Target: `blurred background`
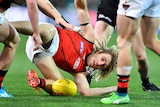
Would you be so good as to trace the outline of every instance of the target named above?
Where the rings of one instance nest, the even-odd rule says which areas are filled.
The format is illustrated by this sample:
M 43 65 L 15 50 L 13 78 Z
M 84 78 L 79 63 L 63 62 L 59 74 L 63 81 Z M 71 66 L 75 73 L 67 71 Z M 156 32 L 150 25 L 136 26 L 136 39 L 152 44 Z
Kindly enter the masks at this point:
M 50 1 L 62 15 L 67 21 L 76 26 L 80 26 L 79 25 L 77 18 L 77 14 L 74 6 L 74 0 L 50 0 Z M 10 21 L 25 20 L 29 20 L 27 10 L 26 5 L 21 6 L 14 4 L 12 4 L 11 8 L 8 9 L 5 15 L 8 20 Z M 96 15 L 97 7 L 100 1 L 101 0 L 87 0 L 88 2 L 88 8 L 91 22 L 94 28 L 94 25 L 96 21 Z M 42 13 L 39 10 L 39 22 L 47 22 L 51 23 L 55 25 L 55 24 L 54 20 L 46 16 Z M 159 35 L 160 33 L 160 28 L 158 31 Z
M 62 15 L 67 21 L 77 26 L 79 26 L 77 18 L 77 14 L 74 6 L 74 0 L 50 0 L 50 1 Z M 28 14 L 27 11 L 26 5 L 20 6 L 16 4 L 12 4 L 11 8 L 8 9 L 5 15 L 8 20 L 10 21 L 25 20 L 29 20 Z M 94 27 L 94 24 L 96 20 L 96 9 L 98 4 L 100 0 L 88 0 L 88 3 L 89 13 L 91 17 L 91 22 Z M 39 11 L 39 21 L 42 22 L 47 22 L 55 24 L 54 20 L 44 15 L 44 14 Z

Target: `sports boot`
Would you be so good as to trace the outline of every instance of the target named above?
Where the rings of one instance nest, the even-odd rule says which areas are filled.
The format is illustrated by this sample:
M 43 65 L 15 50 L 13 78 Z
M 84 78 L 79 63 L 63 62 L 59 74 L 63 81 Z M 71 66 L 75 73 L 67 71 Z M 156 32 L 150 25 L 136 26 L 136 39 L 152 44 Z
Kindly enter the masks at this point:
M 6 91 L 3 86 L 2 88 L 1 86 L 0 91 L 0 98 L 13 98 L 13 95 L 6 92 Z
M 152 92 L 153 91 L 160 91 L 160 88 L 155 85 L 156 84 L 151 83 L 143 84 L 142 82 L 142 87 L 144 91 Z
M 39 83 L 39 78 L 36 72 L 37 71 L 31 70 L 30 69 L 27 73 L 28 81 L 28 85 L 33 88 L 37 90 L 39 92 L 40 92 L 40 88 L 38 87 Z
M 130 99 L 128 95 L 124 96 L 120 96 L 115 93 L 111 93 L 112 95 L 110 97 L 106 98 L 102 98 L 100 101 L 101 103 L 106 104 L 126 104 L 130 102 Z

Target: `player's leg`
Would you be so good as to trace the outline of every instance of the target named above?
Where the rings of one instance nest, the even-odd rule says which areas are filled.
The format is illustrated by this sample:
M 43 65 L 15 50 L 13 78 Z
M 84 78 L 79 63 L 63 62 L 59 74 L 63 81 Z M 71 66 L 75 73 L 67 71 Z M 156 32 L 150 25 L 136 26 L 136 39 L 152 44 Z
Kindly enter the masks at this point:
M 36 65 L 41 72 L 44 77 L 44 78 L 49 79 L 55 80 L 60 79 L 64 78 L 63 77 L 59 71 L 59 70 L 56 65 L 53 59 L 51 58 L 53 57 L 47 56 L 45 57 L 36 63 Z M 41 55 L 37 56 L 40 57 L 40 56 Z
M 131 48 L 134 36 L 138 28 L 138 24 L 139 20 L 138 20 L 128 17 L 122 15 L 118 15 L 117 18 L 117 26 L 118 36 L 117 40 L 118 48 L 118 52 L 117 69 L 118 83 L 118 87 L 117 92 L 110 97 L 109 98 L 105 98 L 101 99 L 101 102 L 104 104 L 118 104 L 129 103 L 130 101 L 130 99 L 128 95 L 128 84 L 130 77 L 130 73 L 132 66 L 132 61 Z
M 18 45 L 19 45 L 20 39 L 18 34 L 14 28 L 5 20 L 3 24 L 1 24 L 0 29 L 0 36 L 1 36 L 0 38 L 2 42 L 4 45 L 3 49 L 2 50 L 0 57 L 0 97 L 13 97 L 12 95 L 7 93 L 2 87 L 2 83 L 6 74 L 7 74 L 9 68 L 11 64 L 13 59 Z
M 36 51 L 33 51 L 32 49 L 34 45 L 33 42 L 33 38 L 29 37 L 29 39 L 27 41 L 26 48 L 26 52 L 28 57 L 37 67 L 44 77 L 45 78 L 39 78 L 36 72 L 32 70 L 31 69 L 28 73 L 28 83 L 31 87 L 35 88 L 39 87 L 44 89 L 47 93 L 52 94 L 52 87 L 51 87 L 53 82 L 58 79 L 62 79 L 64 77 L 61 74 L 54 61 L 52 58 L 52 53 L 54 53 L 57 51 L 54 49 L 58 49 L 58 45 L 54 44 L 55 43 L 60 43 L 56 40 L 60 40 L 58 38 L 58 34 L 55 27 L 54 26 L 50 24 L 44 23 L 45 24 L 40 24 L 39 27 L 40 34 L 43 42 L 42 47 Z M 49 52 L 44 51 L 45 49 Z M 42 48 L 44 49 L 41 49 Z
M 160 56 L 160 41 L 157 36 L 157 32 L 159 27 L 160 21 L 160 19 L 158 18 L 143 17 L 141 23 L 141 28 L 142 32 L 143 40 L 145 44 L 145 46 L 153 51 L 158 55 Z
M 160 46 L 160 41 L 157 37 L 157 32 L 159 27 L 160 21 L 160 12 L 159 8 L 160 4 L 160 1 L 153 1 L 152 4 L 152 8 L 149 8 L 146 12 L 144 16 L 142 17 L 141 24 L 141 28 L 143 40 L 146 46 L 147 47 L 157 54 L 158 55 L 160 56 L 160 51 L 159 51 L 160 49 L 159 44 Z
M 153 0 L 152 3 L 152 8 L 149 8 L 146 12 L 142 18 L 141 23 L 141 28 L 143 40 L 147 48 L 151 49 L 153 51 L 158 55 L 160 56 L 160 41 L 157 37 L 157 32 L 159 27 L 160 21 L 160 8 L 159 10 L 160 5 L 160 1 L 158 0 Z
M 50 56 L 44 53 L 40 53 L 38 54 L 39 53 L 35 54 L 33 61 L 35 58 L 36 62 L 35 60 L 36 64 L 35 62 L 36 65 L 39 69 L 43 75 L 46 79 L 51 79 L 55 80 L 63 78 L 64 77 L 60 74 L 59 70 L 56 65 L 52 57 L 53 56 Z M 49 24 L 41 24 L 39 27 L 40 33 L 43 43 L 42 47 L 45 49 L 50 49 L 48 50 L 53 51 L 53 48 L 58 48 L 56 47 L 52 47 L 56 45 L 51 46 L 53 45 L 52 44 L 57 40 L 56 38 L 58 35 L 58 34 L 55 27 L 53 25 Z M 55 36 L 56 34 L 56 37 Z
M 109 38 L 112 34 L 114 30 L 115 29 L 106 22 L 101 20 L 100 20 L 95 23 L 95 27 L 94 27 L 96 39 L 101 43 L 105 40 L 105 41 L 109 39 Z
M 64 78 L 61 74 L 59 70 L 53 60 L 51 56 L 48 56 L 42 53 L 39 53 L 35 55 L 34 60 L 35 63 L 38 69 L 42 74 L 44 77 L 41 78 L 40 76 L 39 78 L 36 72 L 32 70 L 28 71 L 27 76 L 28 74 L 28 85 L 34 88 L 37 88 L 38 90 L 38 86 L 39 87 L 43 89 L 48 93 L 51 95 L 53 94 L 52 90 L 52 86 L 53 82 L 59 79 L 63 79 Z
M 136 19 L 132 19 L 132 18 L 120 15 L 118 15 L 117 18 L 117 23 L 118 39 L 117 37 L 118 52 L 117 69 L 118 82 L 118 86 L 117 93 L 118 97 L 127 99 L 119 103 L 125 103 L 129 102 L 128 93 L 128 84 L 130 77 L 130 72 L 132 68 L 132 61 L 131 48 L 133 40 L 133 39 L 138 28 L 138 20 Z M 116 99 L 116 94 L 115 97 Z
M 133 42 L 133 46 L 132 47 L 137 59 L 137 67 L 140 74 L 140 76 L 142 83 L 142 87 L 144 91 L 160 91 L 160 88 L 159 88 L 155 85 L 149 81 L 149 68 L 147 56 L 145 51 L 145 47 L 143 42 L 140 29 L 139 29 L 136 34 Z

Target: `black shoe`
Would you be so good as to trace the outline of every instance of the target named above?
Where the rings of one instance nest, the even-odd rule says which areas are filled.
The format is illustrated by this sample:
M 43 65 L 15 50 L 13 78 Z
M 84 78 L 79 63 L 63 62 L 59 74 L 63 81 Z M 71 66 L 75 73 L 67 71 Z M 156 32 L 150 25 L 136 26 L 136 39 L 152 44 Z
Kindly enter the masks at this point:
M 142 82 L 142 87 L 144 91 L 152 92 L 153 91 L 160 91 L 160 88 L 155 85 L 156 84 L 151 83 L 143 84 Z

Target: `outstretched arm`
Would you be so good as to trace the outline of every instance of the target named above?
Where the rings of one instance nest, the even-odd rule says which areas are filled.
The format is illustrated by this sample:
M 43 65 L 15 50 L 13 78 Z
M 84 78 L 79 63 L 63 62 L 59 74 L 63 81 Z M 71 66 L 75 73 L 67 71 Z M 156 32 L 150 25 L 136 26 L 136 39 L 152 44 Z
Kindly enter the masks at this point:
M 34 50 L 37 50 L 40 46 L 42 43 L 41 37 L 40 37 L 38 29 L 38 24 L 39 20 L 38 13 L 38 9 L 36 0 L 26 0 L 28 10 L 28 14 L 30 19 L 30 21 L 32 25 L 33 33 L 33 37 L 35 44 Z
M 85 38 L 91 42 L 93 42 L 94 44 L 95 36 L 94 31 L 92 25 L 90 23 L 90 19 L 88 11 L 87 2 L 87 0 L 74 0 L 75 6 L 77 10 L 78 18 L 80 25 L 82 33 L 82 37 L 83 35 L 84 37 Z
M 37 0 L 37 4 L 38 4 L 40 10 L 46 15 L 55 20 L 56 24 L 61 25 L 65 28 L 69 29 L 73 29 L 73 25 L 66 22 L 61 15 L 57 10 L 51 3 L 49 0 Z

